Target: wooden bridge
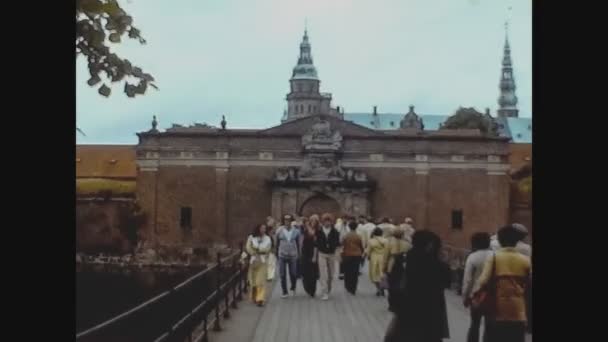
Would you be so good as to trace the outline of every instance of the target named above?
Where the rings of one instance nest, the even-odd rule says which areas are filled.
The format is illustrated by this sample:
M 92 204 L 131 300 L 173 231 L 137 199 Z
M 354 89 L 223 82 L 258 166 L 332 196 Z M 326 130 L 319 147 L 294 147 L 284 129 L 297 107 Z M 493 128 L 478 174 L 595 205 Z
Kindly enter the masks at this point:
M 388 310 L 387 297 L 376 297 L 374 286 L 369 279 L 366 266 L 359 278 L 357 294 L 351 295 L 345 291 L 343 281 L 334 278 L 330 300 L 323 301 L 318 298 L 312 298 L 303 291 L 299 279 L 296 295 L 281 299 L 279 280 L 267 284 L 269 297 L 264 307 L 258 307 L 246 297 L 246 268 L 238 266 L 238 252 L 222 258 L 218 255 L 217 263 L 177 286 L 131 310 L 77 335 L 77 341 L 83 342 L 152 341 L 159 342 L 174 341 L 231 342 L 235 341 L 252 342 L 305 342 L 312 341 L 335 342 L 359 342 L 382 341 L 392 315 Z M 462 304 L 461 297 L 451 290 L 446 290 L 446 299 L 450 338 L 444 341 L 465 341 L 469 322 L 469 312 Z M 533 341 L 531 335 L 527 335 L 526 342 Z
M 234 312 L 231 319 L 224 321 L 223 331 L 210 333 L 210 342 L 229 342 L 236 341 L 259 342 L 275 341 L 300 342 L 318 341 L 329 342 L 359 342 L 382 341 L 388 325 L 393 315 L 388 310 L 387 298 L 375 296 L 375 289 L 365 269 L 359 279 L 358 291 L 354 296 L 345 291 L 342 281 L 335 279 L 330 300 L 324 301 L 308 296 L 300 287 L 295 297 L 281 298 L 281 291 L 279 281 L 269 285 L 272 289 L 270 297 L 265 307 L 260 308 L 249 302 L 241 304 L 240 309 Z M 465 342 L 469 323 L 469 312 L 462 304 L 462 298 L 449 289 L 446 296 L 450 334 L 450 339 L 443 341 L 452 341 Z M 528 334 L 526 341 L 531 342 L 533 338 Z

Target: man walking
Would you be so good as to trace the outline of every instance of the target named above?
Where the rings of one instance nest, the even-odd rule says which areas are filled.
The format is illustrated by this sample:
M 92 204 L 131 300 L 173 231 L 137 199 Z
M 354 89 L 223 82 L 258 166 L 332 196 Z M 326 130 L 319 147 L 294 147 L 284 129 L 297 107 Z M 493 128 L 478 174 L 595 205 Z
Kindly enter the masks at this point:
M 326 213 L 322 217 L 322 228 L 317 233 L 317 238 L 318 258 L 320 278 L 321 292 L 323 295 L 321 299 L 324 300 L 328 300 L 331 291 L 332 283 L 335 274 L 336 262 L 336 251 L 340 244 L 340 239 L 339 234 L 333 225 L 333 219 L 331 215 Z

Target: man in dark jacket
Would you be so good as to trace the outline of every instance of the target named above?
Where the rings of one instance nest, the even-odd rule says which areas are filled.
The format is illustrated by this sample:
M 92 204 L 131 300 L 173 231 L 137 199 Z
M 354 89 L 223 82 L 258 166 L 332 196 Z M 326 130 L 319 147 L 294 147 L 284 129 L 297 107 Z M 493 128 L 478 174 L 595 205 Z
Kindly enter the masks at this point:
M 339 232 L 335 229 L 333 217 L 329 214 L 325 213 L 322 217 L 321 221 L 322 225 L 321 229 L 317 231 L 317 242 L 320 284 L 321 286 L 322 300 L 328 300 L 331 289 L 336 267 L 337 260 L 336 251 L 340 244 L 340 239 Z

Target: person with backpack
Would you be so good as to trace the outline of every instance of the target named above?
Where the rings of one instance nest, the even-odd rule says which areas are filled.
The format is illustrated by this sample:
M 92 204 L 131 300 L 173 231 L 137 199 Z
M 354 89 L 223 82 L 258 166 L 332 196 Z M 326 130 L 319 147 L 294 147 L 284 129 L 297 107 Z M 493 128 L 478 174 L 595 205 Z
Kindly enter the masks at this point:
M 501 248 L 486 260 L 481 274 L 474 288 L 474 298 L 486 298 L 480 302 L 486 310 L 487 342 L 525 342 L 527 315 L 526 294 L 531 284 L 531 275 L 532 271 L 531 262 L 529 257 L 517 251 L 516 247 L 521 238 L 521 233 L 510 224 L 498 230 L 497 237 Z

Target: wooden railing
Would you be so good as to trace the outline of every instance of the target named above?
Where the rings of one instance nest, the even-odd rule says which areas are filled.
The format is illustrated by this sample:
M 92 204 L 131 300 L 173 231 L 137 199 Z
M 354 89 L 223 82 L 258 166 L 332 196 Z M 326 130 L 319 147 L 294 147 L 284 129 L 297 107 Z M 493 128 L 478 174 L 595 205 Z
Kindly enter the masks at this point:
M 77 334 L 75 340 L 79 342 L 130 341 L 155 341 L 159 342 L 180 341 L 207 341 L 209 325 L 215 330 L 221 330 L 221 319 L 230 317 L 230 309 L 236 309 L 238 301 L 242 300 L 244 294 L 247 290 L 247 265 L 241 265 L 240 260 L 243 248 L 242 243 L 240 250 L 222 258 L 218 252 L 216 263 L 176 286 L 145 302 L 130 310 L 92 328 Z

